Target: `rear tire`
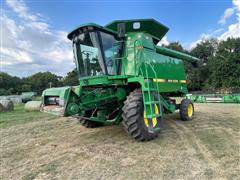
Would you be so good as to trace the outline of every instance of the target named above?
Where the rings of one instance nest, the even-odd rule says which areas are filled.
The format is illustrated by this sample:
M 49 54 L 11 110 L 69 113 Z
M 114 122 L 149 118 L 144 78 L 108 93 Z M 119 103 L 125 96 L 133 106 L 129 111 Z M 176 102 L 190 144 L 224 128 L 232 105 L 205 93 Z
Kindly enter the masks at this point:
M 123 119 L 122 124 L 125 131 L 136 140 L 139 141 L 146 141 L 151 140 L 157 137 L 158 136 L 158 132 L 149 132 L 147 127 L 144 122 L 144 112 L 143 97 L 141 89 L 137 89 L 130 93 L 130 94 L 127 98 L 127 99 L 124 103 L 124 107 L 121 109 L 123 110 L 122 117 Z
M 181 102 L 179 111 L 180 113 L 181 120 L 185 121 L 189 121 L 193 120 L 194 114 L 194 106 L 192 101 L 188 99 L 183 99 Z

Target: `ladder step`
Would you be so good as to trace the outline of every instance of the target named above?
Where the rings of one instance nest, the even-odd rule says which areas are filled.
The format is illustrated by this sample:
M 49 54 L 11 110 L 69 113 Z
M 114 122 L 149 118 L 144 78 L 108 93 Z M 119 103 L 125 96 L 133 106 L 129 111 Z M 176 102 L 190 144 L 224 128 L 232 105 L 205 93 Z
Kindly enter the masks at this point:
M 155 88 L 144 88 L 143 91 L 146 92 L 153 91 L 157 91 L 157 89 Z
M 156 118 L 161 117 L 161 114 L 155 114 L 151 115 L 147 115 L 146 118 L 152 119 L 150 118 Z
M 159 101 L 147 101 L 149 102 L 145 102 L 145 105 L 158 104 L 159 104 Z

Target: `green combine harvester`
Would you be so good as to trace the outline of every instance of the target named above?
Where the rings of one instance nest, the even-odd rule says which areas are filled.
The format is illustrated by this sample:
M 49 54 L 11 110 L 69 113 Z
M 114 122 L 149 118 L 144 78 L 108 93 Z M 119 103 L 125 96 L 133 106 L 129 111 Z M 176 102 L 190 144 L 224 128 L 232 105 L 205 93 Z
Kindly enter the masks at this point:
M 173 113 L 179 109 L 181 119 L 185 121 L 193 120 L 194 110 L 193 102 L 188 99 L 183 99 L 180 104 L 177 104 L 173 97 L 183 97 L 188 93 L 185 73 L 183 61 L 195 63 L 198 59 L 189 55 L 162 47 L 157 46 L 157 44 L 167 32 L 168 28 L 153 19 L 138 19 L 136 20 L 118 20 L 102 26 L 92 23 L 81 25 L 68 34 L 68 38 L 72 41 L 73 51 L 76 66 L 79 79 L 79 85 L 74 87 L 53 88 L 45 90 L 42 95 L 44 105 L 43 110 L 52 112 L 56 110 L 60 115 L 78 117 L 82 125 L 88 128 L 92 128 L 106 125 L 122 123 L 123 127 L 129 135 L 139 141 L 144 141 L 156 138 L 160 130 L 161 124 L 161 120 L 164 114 Z

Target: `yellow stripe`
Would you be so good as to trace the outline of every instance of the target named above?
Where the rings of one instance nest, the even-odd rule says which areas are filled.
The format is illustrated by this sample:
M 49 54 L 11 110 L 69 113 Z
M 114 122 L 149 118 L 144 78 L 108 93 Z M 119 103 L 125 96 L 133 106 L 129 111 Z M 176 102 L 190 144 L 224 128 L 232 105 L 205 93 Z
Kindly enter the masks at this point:
M 166 82 L 166 79 L 153 79 L 154 82 Z
M 186 83 L 186 80 L 181 80 L 178 82 L 182 83 Z
M 186 83 L 186 80 L 178 80 L 164 79 L 153 79 L 154 82 L 164 82 L 177 83 Z

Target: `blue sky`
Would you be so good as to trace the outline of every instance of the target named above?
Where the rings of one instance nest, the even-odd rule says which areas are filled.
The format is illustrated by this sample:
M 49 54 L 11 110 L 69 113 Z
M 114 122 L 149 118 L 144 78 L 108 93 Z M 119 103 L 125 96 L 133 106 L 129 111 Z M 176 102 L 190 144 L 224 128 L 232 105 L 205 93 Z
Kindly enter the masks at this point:
M 134 1 L 82 1 L 78 0 L 62 1 L 45 1 L 47 0 L 27 1 L 21 0 L 19 1 L 7 0 L 1 2 L 1 71 L 10 73 L 11 75 L 24 76 L 30 75 L 39 71 L 50 71 L 60 75 L 64 75 L 74 68 L 72 57 L 71 43 L 66 38 L 66 34 L 75 27 L 82 23 L 93 22 L 104 25 L 113 20 L 118 19 L 153 18 L 159 21 L 169 27 L 169 31 L 160 44 L 162 43 L 166 44 L 173 41 L 179 41 L 185 48 L 189 49 L 193 47 L 198 43 L 209 37 L 214 37 L 220 40 L 224 40 L 228 37 L 240 37 L 240 0 L 176 0 Z

